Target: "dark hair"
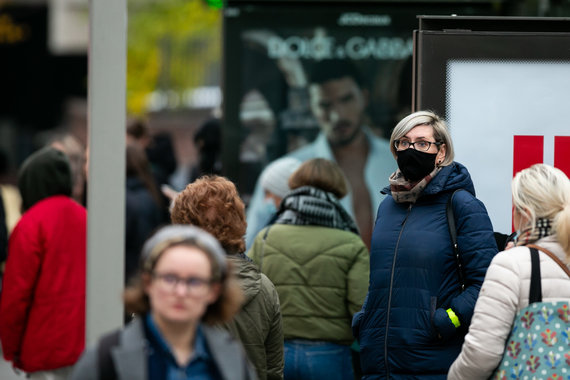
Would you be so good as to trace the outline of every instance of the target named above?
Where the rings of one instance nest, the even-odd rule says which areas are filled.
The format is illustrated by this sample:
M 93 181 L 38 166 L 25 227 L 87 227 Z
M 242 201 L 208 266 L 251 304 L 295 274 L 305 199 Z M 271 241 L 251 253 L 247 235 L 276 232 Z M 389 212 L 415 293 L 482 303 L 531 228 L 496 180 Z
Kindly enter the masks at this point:
M 162 198 L 157 188 L 151 169 L 150 165 L 145 152 L 141 147 L 136 144 L 131 143 L 126 145 L 126 173 L 127 177 L 137 177 L 144 185 L 150 193 L 153 199 L 156 203 L 158 207 L 162 207 Z
M 164 178 L 160 179 L 166 183 L 170 175 L 176 170 L 177 164 L 176 157 L 171 135 L 167 132 L 158 132 L 153 135 L 151 142 L 145 149 L 149 162 L 151 162 L 155 171 L 160 171 L 160 173 Z
M 331 59 L 329 60 L 323 60 L 316 63 L 312 68 L 310 74 L 310 84 L 317 84 L 319 85 L 332 80 L 337 80 L 346 77 L 352 78 L 361 89 L 364 85 L 361 74 L 350 60 Z
M 132 118 L 127 121 L 126 134 L 136 139 L 140 139 L 144 137 L 148 137 L 150 135 L 149 128 L 147 124 L 143 119 L 137 118 Z
M 203 144 L 202 149 L 211 149 L 217 151 L 221 150 L 221 123 L 219 119 L 212 118 L 205 121 L 200 127 L 194 136 L 194 143 L 197 144 L 200 142 Z
M 339 199 L 343 198 L 348 192 L 348 188 L 346 179 L 340 167 L 335 163 L 329 160 L 322 158 L 316 158 L 305 162 L 293 173 L 289 179 L 289 187 L 292 190 L 305 186 L 311 186 L 333 194 Z
M 27 210 L 39 201 L 51 196 L 58 195 L 64 195 L 70 197 L 72 194 L 72 177 L 71 168 L 67 156 L 62 152 L 51 147 L 45 147 L 31 154 L 22 164 L 18 174 L 18 186 L 22 199 L 22 212 Z

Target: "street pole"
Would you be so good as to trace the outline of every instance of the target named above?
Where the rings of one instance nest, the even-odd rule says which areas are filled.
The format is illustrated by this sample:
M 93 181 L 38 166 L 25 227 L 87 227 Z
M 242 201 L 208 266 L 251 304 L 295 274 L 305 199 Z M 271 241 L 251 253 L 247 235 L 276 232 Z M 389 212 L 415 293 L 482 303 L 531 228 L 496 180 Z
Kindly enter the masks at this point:
M 90 26 L 90 34 L 88 60 L 88 119 L 89 171 L 87 199 L 88 218 L 87 268 L 86 321 L 86 344 L 96 342 L 100 335 L 121 326 L 123 322 L 123 306 L 121 297 L 124 281 L 125 160 L 126 84 L 127 0 L 90 0 L 89 10 Z

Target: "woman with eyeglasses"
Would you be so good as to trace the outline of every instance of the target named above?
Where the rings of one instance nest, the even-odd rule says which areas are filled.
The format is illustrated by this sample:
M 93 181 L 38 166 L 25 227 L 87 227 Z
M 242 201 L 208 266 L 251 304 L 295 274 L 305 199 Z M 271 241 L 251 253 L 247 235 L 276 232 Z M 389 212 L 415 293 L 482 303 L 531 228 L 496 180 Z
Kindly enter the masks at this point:
M 382 191 L 388 195 L 379 207 L 372 239 L 370 263 L 370 283 L 367 298 L 362 309 L 353 319 L 353 331 L 360 344 L 363 379 L 445 379 L 449 367 L 459 353 L 472 316 L 475 303 L 488 266 L 497 251 L 491 223 L 484 206 L 475 196 L 474 186 L 468 171 L 463 165 L 454 161 L 453 145 L 445 122 L 432 112 L 420 111 L 407 116 L 396 125 L 390 139 L 392 153 L 399 167 L 389 178 L 389 185 Z M 459 253 L 454 250 L 450 233 L 447 206 L 450 199 Z
M 242 295 L 229 270 L 224 251 L 216 239 L 206 232 L 194 226 L 173 225 L 162 228 L 145 243 L 142 253 L 142 271 L 136 282 L 126 289 L 124 297 L 127 310 L 138 315 L 125 329 L 103 337 L 97 346 L 86 351 L 74 369 L 72 379 L 227 379 L 257 379 L 255 371 L 248 361 L 243 346 L 224 330 L 212 326 L 232 318 L 240 307 Z

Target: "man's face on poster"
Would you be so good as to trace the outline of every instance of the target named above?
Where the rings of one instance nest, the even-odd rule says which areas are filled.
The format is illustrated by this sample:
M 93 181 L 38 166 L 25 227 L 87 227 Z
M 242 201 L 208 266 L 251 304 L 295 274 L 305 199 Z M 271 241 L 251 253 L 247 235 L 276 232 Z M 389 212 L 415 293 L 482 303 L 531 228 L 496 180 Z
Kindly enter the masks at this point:
M 348 76 L 337 79 L 330 80 L 321 84 L 314 84 L 310 85 L 309 90 L 311 102 L 311 109 L 320 126 L 321 130 L 325 133 L 330 144 L 334 146 L 341 146 L 349 144 L 360 132 L 364 111 L 367 105 L 367 92 L 359 87 L 355 80 Z

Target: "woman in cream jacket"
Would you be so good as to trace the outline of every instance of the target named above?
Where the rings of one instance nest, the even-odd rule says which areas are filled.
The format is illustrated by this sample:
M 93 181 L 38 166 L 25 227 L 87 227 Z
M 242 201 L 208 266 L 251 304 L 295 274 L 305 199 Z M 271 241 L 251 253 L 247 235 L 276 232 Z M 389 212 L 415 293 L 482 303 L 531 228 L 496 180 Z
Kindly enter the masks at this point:
M 472 321 L 460 354 L 450 368 L 448 379 L 488 379 L 502 359 L 506 341 L 511 331 L 516 313 L 528 305 L 531 271 L 531 262 L 528 244 L 535 244 L 552 252 L 568 266 L 570 255 L 570 182 L 565 174 L 560 170 L 544 164 L 537 164 L 518 173 L 512 183 L 513 205 L 513 219 L 518 235 L 514 248 L 501 252 L 495 256 L 488 270 L 476 304 Z M 543 252 L 539 250 L 543 302 L 570 301 L 570 279 L 563 269 Z

